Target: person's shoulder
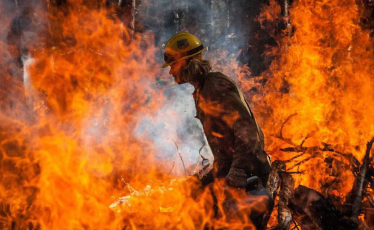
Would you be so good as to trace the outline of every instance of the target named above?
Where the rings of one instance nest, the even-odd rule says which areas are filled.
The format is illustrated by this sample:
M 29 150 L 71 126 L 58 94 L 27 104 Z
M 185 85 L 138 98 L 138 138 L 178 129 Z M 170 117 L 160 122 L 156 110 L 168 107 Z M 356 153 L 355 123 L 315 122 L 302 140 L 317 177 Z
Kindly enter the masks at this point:
M 220 72 L 211 72 L 205 77 L 207 78 L 205 84 L 204 83 L 204 88 L 206 87 L 217 90 L 223 90 L 232 89 L 236 88 L 236 83 L 229 77 Z
M 224 74 L 220 72 L 209 72 L 207 76 L 206 76 L 208 80 L 213 81 L 219 81 L 222 80 L 220 81 L 224 80 L 222 81 L 226 80 L 230 80 L 230 78 Z

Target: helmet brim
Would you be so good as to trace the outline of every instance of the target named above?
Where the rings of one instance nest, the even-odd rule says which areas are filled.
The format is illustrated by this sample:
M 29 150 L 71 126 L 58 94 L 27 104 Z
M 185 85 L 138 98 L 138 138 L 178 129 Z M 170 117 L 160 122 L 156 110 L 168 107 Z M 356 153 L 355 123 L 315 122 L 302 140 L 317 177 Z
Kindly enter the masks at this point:
M 206 47 L 203 48 L 203 49 L 198 52 L 191 55 L 185 56 L 175 61 L 168 63 L 164 63 L 162 66 L 162 68 L 165 68 L 179 61 L 189 58 L 202 53 L 202 52 L 206 50 Z
M 162 66 L 162 68 L 166 68 L 166 67 L 170 66 L 171 63 L 164 63 Z

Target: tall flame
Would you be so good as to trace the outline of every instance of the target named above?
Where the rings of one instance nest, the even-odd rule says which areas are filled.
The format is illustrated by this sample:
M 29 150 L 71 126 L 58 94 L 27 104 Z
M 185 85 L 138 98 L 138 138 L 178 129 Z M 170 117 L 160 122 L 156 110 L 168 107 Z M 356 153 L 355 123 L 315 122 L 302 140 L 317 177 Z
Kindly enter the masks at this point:
M 314 188 L 325 193 L 334 190 L 338 190 L 340 194 L 344 194 L 350 190 L 354 179 L 349 169 L 352 162 L 348 159 L 351 153 L 360 161 L 365 153 L 366 142 L 374 135 L 374 123 L 371 115 L 374 111 L 371 105 L 374 100 L 374 79 L 373 38 L 369 36 L 370 31 L 363 29 L 360 25 L 360 5 L 355 0 L 332 1 L 328 0 L 316 1 L 299 0 L 294 2 L 290 10 L 290 20 L 293 27 L 292 36 L 286 32 L 279 40 L 279 50 L 274 54 L 277 58 L 272 64 L 269 71 L 262 76 L 267 81 L 262 93 L 263 97 L 253 99 L 259 104 L 253 109 L 264 116 L 259 116 L 262 121 L 265 133 L 267 149 L 274 158 L 286 160 L 305 152 L 303 156 L 294 160 L 290 164 L 291 171 L 302 171 L 306 174 L 296 176 L 298 183 Z M 260 16 L 259 20 L 280 20 L 280 7 L 272 1 L 268 9 Z M 330 170 L 337 171 L 339 179 L 327 188 L 320 188 L 332 181 Z M 334 164 L 330 169 L 325 162 L 327 157 L 333 157 L 344 164 Z M 279 150 L 288 147 L 294 147 L 300 151 L 291 153 Z M 241 83 L 248 89 L 246 82 Z M 294 167 L 298 162 L 303 162 L 298 166 Z M 273 17 L 278 14 L 278 18 Z
M 152 44 L 153 39 L 151 34 L 147 40 L 136 37 L 131 38 L 131 34 L 119 20 L 110 17 L 110 12 L 103 10 L 97 11 L 73 2 L 69 11 L 58 11 L 51 6 L 48 16 L 48 24 L 43 35 L 49 38 L 48 43 L 28 43 L 28 61 L 24 71 L 28 76 L 29 85 L 13 80 L 10 76 L 5 75 L 10 82 L 18 83 L 25 106 L 21 108 L 33 116 L 13 116 L 23 112 L 13 107 L 2 114 L 1 121 L 2 170 L 1 197 L 8 220 L 4 222 L 5 229 L 15 223 L 17 228 L 23 229 L 24 225 L 39 226 L 45 229 L 117 229 L 124 225 L 117 219 L 109 206 L 115 199 L 111 196 L 120 195 L 120 177 L 136 186 L 150 180 L 153 174 L 161 164 L 157 163 L 148 144 L 136 138 L 134 133 L 140 116 L 151 113 L 162 104 L 162 87 L 155 86 L 156 66 L 153 60 L 155 49 Z M 5 91 L 9 97 L 17 92 Z M 45 12 L 41 11 L 38 17 L 43 17 Z M 162 179 L 156 176 L 153 180 Z M 22 87 L 27 88 L 24 93 Z

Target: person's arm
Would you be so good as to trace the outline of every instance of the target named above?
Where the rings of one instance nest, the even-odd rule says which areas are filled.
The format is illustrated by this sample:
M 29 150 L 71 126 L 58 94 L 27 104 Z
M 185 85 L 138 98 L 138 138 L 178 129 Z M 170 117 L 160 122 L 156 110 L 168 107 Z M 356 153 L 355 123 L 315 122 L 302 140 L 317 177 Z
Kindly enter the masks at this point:
M 209 115 L 219 119 L 232 130 L 232 135 L 234 135 L 234 147 L 233 160 L 228 175 L 226 176 L 226 180 L 229 185 L 235 187 L 246 187 L 247 172 L 256 173 L 256 164 L 255 166 L 256 159 L 255 150 L 259 142 L 257 139 L 257 127 L 254 120 L 248 112 L 241 100 L 235 85 L 227 79 L 220 78 L 210 84 L 212 85 L 206 93 L 206 97 L 211 105 L 206 107 L 209 109 Z

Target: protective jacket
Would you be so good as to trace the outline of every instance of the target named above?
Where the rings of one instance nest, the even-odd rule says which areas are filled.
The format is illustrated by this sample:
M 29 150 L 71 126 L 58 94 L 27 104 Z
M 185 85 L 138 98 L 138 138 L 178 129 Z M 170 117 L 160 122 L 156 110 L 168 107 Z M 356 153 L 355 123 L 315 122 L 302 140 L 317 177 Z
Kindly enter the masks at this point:
M 214 156 L 213 170 L 200 179 L 204 185 L 213 181 L 217 177 L 228 177 L 235 187 L 245 187 L 247 177 L 258 176 L 265 186 L 270 170 L 271 170 L 269 157 L 264 150 L 264 139 L 262 131 L 258 125 L 250 108 L 242 93 L 233 80 L 221 73 L 217 72 L 212 72 L 200 78 L 193 94 L 197 112 L 196 116 L 201 122 L 210 147 Z

